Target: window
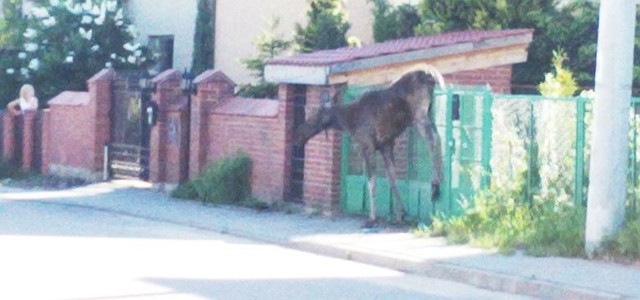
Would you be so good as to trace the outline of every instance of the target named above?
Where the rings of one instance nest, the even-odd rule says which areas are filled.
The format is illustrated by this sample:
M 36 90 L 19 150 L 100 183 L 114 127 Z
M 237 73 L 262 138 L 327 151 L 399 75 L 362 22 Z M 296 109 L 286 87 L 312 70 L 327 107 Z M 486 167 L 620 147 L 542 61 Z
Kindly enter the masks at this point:
M 174 35 L 159 35 L 157 36 L 149 36 L 149 47 L 156 59 L 156 64 L 150 68 L 150 73 L 157 74 L 173 67 Z

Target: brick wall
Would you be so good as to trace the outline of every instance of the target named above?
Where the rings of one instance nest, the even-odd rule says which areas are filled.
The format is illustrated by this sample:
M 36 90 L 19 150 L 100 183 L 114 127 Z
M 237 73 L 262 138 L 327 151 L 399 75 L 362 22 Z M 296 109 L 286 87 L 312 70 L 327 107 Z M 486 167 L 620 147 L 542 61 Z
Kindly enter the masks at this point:
M 511 93 L 511 85 L 512 65 L 507 65 L 505 66 L 499 66 L 485 69 L 481 69 L 450 74 L 444 76 L 447 84 L 452 83 L 452 84 L 469 85 L 484 85 L 488 84 L 491 86 L 491 90 L 495 93 L 503 93 L 507 94 Z
M 102 176 L 104 153 L 104 146 L 110 140 L 110 126 L 109 113 L 111 101 L 111 82 L 113 78 L 113 71 L 103 70 L 88 80 L 89 92 L 74 92 L 66 91 L 51 99 L 48 103 L 50 108 L 44 111 L 42 138 L 42 173 L 49 173 L 58 175 L 83 178 L 89 180 L 99 180 Z
M 329 130 L 326 134 L 320 134 L 309 140 L 305 146 L 305 161 L 303 198 L 306 205 L 313 208 L 322 210 L 329 213 L 336 211 L 339 207 L 340 193 L 340 172 L 342 133 L 334 130 Z M 334 94 L 344 87 L 340 86 L 309 86 L 307 90 L 306 109 L 307 118 L 313 114 L 319 107 L 323 98 L 328 99 L 333 99 Z
M 197 93 L 192 102 L 191 119 L 191 127 L 190 178 L 194 178 L 205 168 L 207 163 L 218 161 L 226 157 L 234 155 L 241 149 L 251 157 L 253 164 L 252 181 L 252 191 L 254 196 L 261 200 L 269 202 L 280 201 L 285 197 L 288 184 L 290 128 L 286 127 L 291 117 L 290 103 L 286 86 L 280 90 L 284 98 L 280 100 L 254 99 L 246 99 L 233 96 L 233 83 L 222 72 L 208 71 L 196 78 Z

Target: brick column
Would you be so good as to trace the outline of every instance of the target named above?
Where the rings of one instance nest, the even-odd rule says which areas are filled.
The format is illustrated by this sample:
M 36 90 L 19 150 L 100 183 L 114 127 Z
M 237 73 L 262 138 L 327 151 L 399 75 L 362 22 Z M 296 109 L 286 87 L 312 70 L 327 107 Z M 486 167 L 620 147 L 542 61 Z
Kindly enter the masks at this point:
M 92 146 L 93 164 L 91 170 L 98 173 L 103 171 L 104 153 L 104 146 L 108 144 L 111 140 L 111 126 L 110 115 L 112 96 L 111 86 L 115 75 L 114 71 L 110 69 L 104 69 L 87 81 L 90 100 L 89 105 L 91 113 L 94 119 L 91 130 L 95 133 L 93 137 Z
M 3 155 L 2 159 L 6 162 L 14 162 L 16 156 L 15 133 L 15 129 L 17 118 L 8 112 L 3 115 L 3 140 Z
M 21 165 L 23 170 L 30 170 L 34 167 L 35 149 L 35 134 L 37 118 L 37 111 L 27 111 L 22 113 L 21 117 L 22 127 L 21 125 L 22 135 L 22 158 Z
M 207 70 L 195 78 L 194 82 L 197 86 L 197 94 L 192 97 L 191 107 L 190 146 L 189 177 L 191 179 L 195 178 L 206 166 L 207 160 L 208 146 L 211 142 L 208 134 L 209 120 L 209 115 L 212 110 L 223 102 L 225 98 L 232 96 L 234 94 L 235 84 L 223 73 L 219 71 Z
M 307 207 L 320 209 L 326 212 L 331 213 L 339 211 L 340 205 L 341 153 L 342 133 L 334 130 L 329 130 L 326 138 L 324 134 L 320 134 L 309 140 L 305 147 L 304 191 L 304 202 Z M 323 94 L 327 93 L 330 99 L 342 86 L 309 86 L 307 90 L 307 100 L 306 104 L 308 117 L 319 108 Z
M 165 183 L 176 184 L 187 179 L 188 161 L 188 125 L 187 119 L 188 99 L 182 93 L 180 86 L 181 74 L 175 70 L 168 70 L 155 77 L 152 81 L 156 86 L 156 92 L 151 97 L 157 108 L 157 118 L 155 126 L 151 129 L 150 144 L 150 182 L 155 183 Z
M 45 109 L 42 116 L 43 120 L 42 121 L 42 137 L 41 146 L 42 150 L 41 159 L 41 173 L 46 174 L 49 172 L 50 154 L 51 149 L 50 132 L 49 132 L 51 125 L 51 116 L 50 109 Z

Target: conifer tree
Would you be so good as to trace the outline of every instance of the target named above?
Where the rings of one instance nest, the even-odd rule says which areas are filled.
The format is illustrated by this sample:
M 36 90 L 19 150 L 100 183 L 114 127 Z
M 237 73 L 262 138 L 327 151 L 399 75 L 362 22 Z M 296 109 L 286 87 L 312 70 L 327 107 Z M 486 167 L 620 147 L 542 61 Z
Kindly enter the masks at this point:
M 348 44 L 346 34 L 350 27 L 345 15 L 341 0 L 311 0 L 309 12 L 307 12 L 308 22 L 304 28 L 301 24 L 296 24 L 296 35 L 294 40 L 299 52 L 311 52 L 315 50 L 334 49 L 347 46 Z
M 199 0 L 198 5 L 198 11 L 196 19 L 196 26 L 194 35 L 192 64 L 191 71 L 192 74 L 197 75 L 208 69 L 213 69 L 214 65 L 215 25 L 215 14 L 216 0 Z

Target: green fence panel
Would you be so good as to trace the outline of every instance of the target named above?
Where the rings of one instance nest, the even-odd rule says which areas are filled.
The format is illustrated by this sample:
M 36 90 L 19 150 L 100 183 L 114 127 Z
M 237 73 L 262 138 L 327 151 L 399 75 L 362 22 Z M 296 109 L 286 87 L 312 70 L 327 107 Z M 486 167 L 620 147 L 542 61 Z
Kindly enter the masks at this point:
M 431 201 L 430 179 L 431 165 L 430 157 L 423 140 L 413 127 L 400 139 L 395 152 L 399 173 L 398 188 L 410 219 L 427 222 L 435 213 L 451 217 L 461 214 L 465 205 L 473 205 L 473 198 L 478 191 L 492 187 L 502 187 L 520 189 L 521 201 L 532 201 L 538 198 L 565 199 L 579 205 L 586 205 L 588 190 L 588 166 L 590 150 L 591 114 L 591 100 L 583 97 L 553 98 L 536 95 L 515 95 L 493 94 L 487 86 L 452 86 L 446 89 L 436 89 L 432 111 L 442 143 L 444 178 L 441 187 L 441 197 L 436 203 Z M 346 213 L 367 215 L 369 209 L 367 183 L 362 159 L 357 148 L 345 134 L 343 139 L 342 156 L 342 183 L 341 204 Z M 628 188 L 628 204 L 635 211 L 639 211 L 640 185 L 640 148 L 638 144 L 640 133 L 640 98 L 632 98 L 629 118 L 631 125 Z M 382 160 L 378 156 L 377 181 L 378 216 L 392 217 L 393 204 L 389 185 L 385 176 Z M 344 103 L 352 102 L 365 92 L 377 87 L 350 87 L 345 94 Z

